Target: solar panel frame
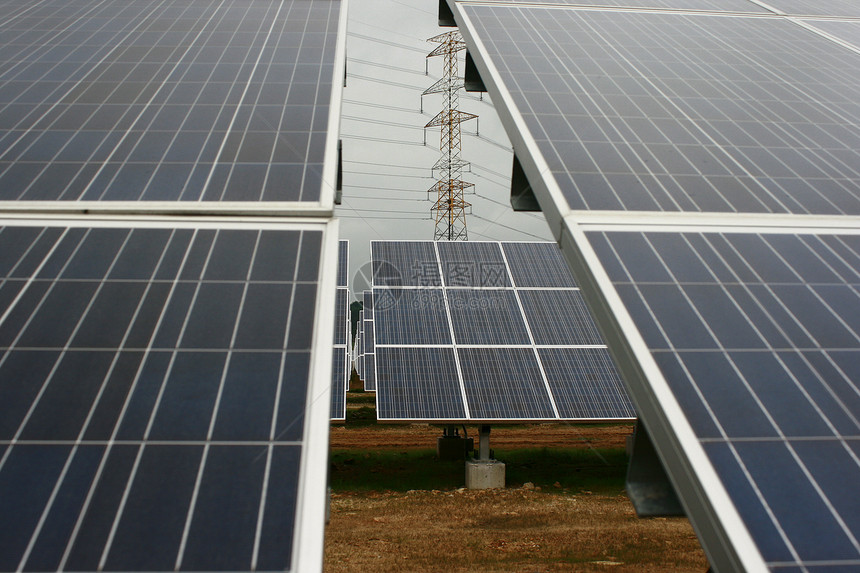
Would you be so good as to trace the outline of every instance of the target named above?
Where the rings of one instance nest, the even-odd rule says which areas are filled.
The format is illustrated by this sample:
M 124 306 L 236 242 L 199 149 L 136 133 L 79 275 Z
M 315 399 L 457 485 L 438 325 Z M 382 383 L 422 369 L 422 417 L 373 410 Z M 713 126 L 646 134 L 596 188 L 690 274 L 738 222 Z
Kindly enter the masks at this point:
M 35 532 L 17 523 L 18 535 L 35 535 L 25 554 L 23 546 L 15 553 L 4 551 L 3 562 L 14 561 L 13 568 L 29 567 L 28 562 L 39 567 L 52 562 L 51 568 L 57 568 L 57 563 L 66 563 L 59 570 L 75 569 L 75 563 L 87 568 L 82 558 L 97 568 L 100 554 L 104 570 L 142 568 L 141 552 L 153 556 L 133 533 L 129 519 L 117 520 L 119 526 L 110 552 L 85 546 L 93 531 L 89 525 L 95 515 L 114 520 L 107 507 L 91 511 L 86 523 L 78 522 L 78 545 L 70 546 L 65 558 L 61 553 L 66 542 L 54 546 L 52 527 L 74 525 L 74 520 L 84 519 L 84 513 L 60 500 L 74 500 L 84 503 L 79 486 L 97 488 L 91 503 L 102 503 L 107 486 L 114 488 L 125 483 L 132 466 L 127 464 L 139 460 L 138 478 L 131 487 L 137 488 L 126 499 L 125 509 L 119 515 L 132 515 L 144 509 L 151 518 L 159 509 L 183 507 L 172 502 L 167 505 L 159 505 L 156 498 L 177 497 L 181 501 L 190 491 L 186 486 L 199 493 L 195 513 L 179 520 L 179 533 L 189 530 L 186 553 L 170 557 L 169 552 L 156 552 L 169 561 L 154 556 L 148 562 L 153 569 L 178 567 L 183 570 L 183 563 L 190 569 L 224 567 L 253 569 L 249 555 L 245 566 L 229 560 L 230 545 L 223 544 L 224 553 L 213 554 L 204 540 L 228 534 L 233 527 L 244 523 L 257 530 L 259 522 L 265 525 L 258 563 L 262 568 L 289 568 L 291 570 L 321 569 L 323 516 L 326 501 L 325 480 L 318 480 L 319 475 L 325 475 L 326 455 L 318 455 L 313 449 L 328 450 L 329 392 L 331 379 L 331 340 L 332 334 L 334 289 L 317 289 L 317 285 L 335 285 L 337 252 L 337 222 L 307 220 L 305 223 L 279 222 L 280 223 L 223 221 L 201 219 L 179 220 L 174 218 L 140 220 L 139 218 L 49 217 L 36 220 L 27 218 L 2 218 L 0 236 L 8 229 L 45 229 L 30 250 L 19 254 L 19 264 L 12 270 L 21 280 L 27 280 L 28 287 L 17 289 L 17 299 L 5 299 L 1 320 L 8 335 L 4 341 L 3 363 L 9 366 L 9 357 L 16 353 L 66 353 L 94 364 L 108 364 L 105 360 L 115 354 L 118 375 L 103 378 L 106 385 L 98 395 L 83 392 L 68 393 L 60 407 L 69 411 L 80 409 L 75 404 L 80 402 L 79 398 L 96 400 L 88 418 L 61 416 L 67 420 L 61 428 L 39 413 L 40 420 L 30 417 L 15 431 L 20 438 L 2 445 L 1 480 L 9 484 L 7 477 L 29 475 L 28 461 L 48 456 L 47 465 L 34 473 L 48 479 L 40 481 L 47 489 L 33 488 L 32 479 L 18 483 L 23 489 L 17 493 L 5 488 L 6 499 L 1 503 L 6 506 L 10 495 L 35 501 L 34 495 L 42 500 L 30 509 L 43 516 Z M 233 238 L 249 232 L 283 236 L 304 232 L 305 248 L 301 251 L 307 257 L 312 255 L 313 265 L 302 264 L 294 259 L 293 274 L 287 279 L 298 286 L 307 285 L 314 287 L 300 296 L 308 298 L 309 310 L 320 318 L 316 327 L 304 332 L 294 325 L 288 345 L 280 349 L 235 349 L 221 346 L 222 358 L 208 349 L 183 348 L 187 337 L 176 339 L 179 343 L 160 348 L 156 330 L 173 329 L 172 321 L 166 319 L 172 311 L 164 294 L 159 295 L 165 313 L 157 325 L 148 315 L 140 314 L 123 322 L 125 327 L 112 342 L 120 345 L 100 349 L 89 348 L 50 351 L 51 338 L 30 338 L 26 333 L 36 327 L 36 321 L 18 322 L 19 333 L 13 333 L 9 320 L 21 310 L 32 311 L 35 308 L 27 302 L 29 290 L 40 297 L 62 282 L 78 285 L 77 289 L 66 289 L 67 294 L 74 294 L 84 288 L 96 298 L 112 284 L 129 284 L 130 279 L 116 272 L 122 259 L 114 254 L 121 253 L 128 260 L 146 261 L 138 256 L 140 246 L 154 248 L 162 254 L 161 258 L 149 259 L 149 276 L 135 279 L 150 284 L 154 294 L 159 284 L 174 285 L 174 296 L 181 298 L 180 287 L 183 283 L 193 287 L 208 282 L 223 282 L 224 278 L 215 273 L 216 233 Z M 230 397 L 237 386 L 231 380 L 239 382 L 244 376 L 240 362 L 245 358 L 248 367 L 253 363 L 254 377 L 257 380 L 268 357 L 306 357 L 307 385 L 304 405 L 299 404 L 299 425 L 296 430 L 285 420 L 276 428 L 284 434 L 270 440 L 267 424 L 225 424 L 221 423 L 238 402 Z M 149 374 L 139 371 L 135 379 L 134 372 L 149 365 L 158 369 L 168 366 L 169 361 L 162 359 L 176 356 L 170 376 L 176 379 L 188 375 L 193 387 L 167 382 L 160 404 L 149 414 L 151 433 L 138 434 L 145 427 L 132 431 L 135 405 L 129 402 L 126 409 L 121 407 L 126 398 L 141 405 L 141 391 L 149 382 L 144 379 Z M 194 409 L 171 410 L 171 399 L 180 398 L 183 392 L 204 390 L 211 407 L 212 390 L 218 388 L 199 376 L 201 367 L 207 370 L 221 371 L 225 356 L 232 356 L 231 371 L 224 370 L 223 399 L 213 412 L 212 423 L 200 425 L 195 412 L 206 403 L 199 395 Z M 249 515 L 243 501 L 252 498 L 263 490 L 251 488 L 249 478 L 261 477 L 263 469 L 285 487 L 280 492 L 269 492 L 270 497 L 263 499 L 270 513 L 293 491 L 294 518 L 275 523 L 266 518 L 264 522 L 257 521 L 264 514 L 261 506 Z M 228 487 L 238 496 L 234 499 L 239 505 L 232 507 L 239 512 L 233 516 L 250 517 L 242 522 L 236 518 L 231 524 L 206 528 L 206 517 L 198 513 L 211 510 L 217 513 L 218 506 L 207 505 L 220 487 Z M 102 250 L 110 265 L 75 267 L 74 256 L 64 248 L 77 242 L 77 253 L 83 253 L 90 237 L 101 237 L 107 239 L 98 241 L 103 247 L 120 241 L 121 249 Z M 166 462 L 175 472 L 178 481 L 171 488 L 160 488 L 157 468 Z M 273 535 L 292 538 L 287 549 L 292 551 L 288 561 L 280 549 L 280 557 L 273 561 L 276 556 L 265 547 L 273 547 Z M 188 247 L 208 242 L 210 268 L 196 265 L 191 254 L 194 249 Z M 154 348 L 141 347 L 134 341 L 142 338 L 133 333 L 144 327 L 153 333 Z M 178 239 L 178 251 L 163 241 L 152 243 L 149 239 L 161 231 Z M 244 477 L 230 478 L 232 486 L 212 480 L 214 476 L 240 476 L 243 472 L 230 472 L 238 464 L 245 468 Z M 257 270 L 249 265 L 237 269 L 250 285 L 260 281 L 253 278 Z M 51 473 L 50 461 L 68 460 L 70 472 Z M 97 305 L 83 308 L 77 314 L 81 327 L 91 312 L 98 312 Z M 252 472 L 242 452 L 254 451 L 252 456 L 262 461 Z M 32 394 L 27 400 L 39 400 L 41 405 L 32 409 L 47 414 L 51 404 Z M 156 537 L 170 534 L 169 528 L 150 528 L 154 533 L 144 535 L 157 543 Z M 145 489 L 157 495 L 141 506 L 142 499 L 137 494 Z M 237 315 L 231 328 L 236 334 L 242 330 L 243 315 Z M 209 460 L 213 472 L 198 472 L 198 462 Z M 123 394 L 121 387 L 133 381 L 138 391 Z M 242 393 L 242 399 L 249 400 L 258 394 L 256 387 Z M 132 440 L 114 444 L 111 427 L 117 436 L 126 436 Z M 62 397 L 61 386 L 52 385 L 51 395 Z M 142 305 L 153 298 L 137 290 Z M 28 338 L 35 347 L 21 348 L 18 343 Z M 186 271 L 196 266 L 196 281 L 187 276 Z M 265 438 L 253 438 L 257 426 L 265 433 Z M 272 314 L 274 320 L 290 320 L 277 311 Z M 42 493 L 62 492 L 60 497 L 42 497 Z M 186 315 L 187 322 L 191 314 L 182 308 L 187 305 L 173 307 Z M 71 512 L 72 523 L 56 512 Z M 91 274 L 86 281 L 75 277 L 81 276 L 81 270 Z M 144 242 L 133 238 L 136 232 L 148 238 Z M 196 233 L 196 243 L 188 243 L 189 233 Z M 180 540 L 173 538 L 161 546 L 166 547 Z M 87 443 L 76 445 L 78 433 Z M 50 309 L 41 305 L 34 316 Z M 273 454 L 259 457 L 260 448 Z M 285 548 L 283 537 L 277 540 L 278 547 Z M 102 318 L 110 323 L 115 317 L 109 315 Z M 4 400 L 4 409 L 15 406 Z M 74 329 L 67 331 L 69 338 L 75 336 Z M 277 377 L 278 369 L 267 369 Z M 281 409 L 286 416 L 292 407 Z M 184 252 L 184 257 L 177 258 L 172 255 Z M 88 253 L 89 262 L 98 262 Z M 49 376 L 48 370 L 36 375 Z M 195 487 L 195 476 L 202 476 Z M 96 370 L 89 370 L 88 379 Z M 3 416 L 8 425 L 10 416 Z M 206 425 L 212 437 L 207 437 Z M 244 450 L 238 446 L 245 441 Z M 237 444 L 225 449 L 226 444 Z M 80 404 L 86 410 L 86 402 Z

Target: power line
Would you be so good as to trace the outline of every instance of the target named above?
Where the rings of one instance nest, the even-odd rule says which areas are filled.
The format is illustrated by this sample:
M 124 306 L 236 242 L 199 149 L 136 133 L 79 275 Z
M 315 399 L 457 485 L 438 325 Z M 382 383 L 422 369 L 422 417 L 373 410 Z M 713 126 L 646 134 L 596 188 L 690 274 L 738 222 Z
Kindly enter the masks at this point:
M 373 119 L 347 115 L 341 115 L 341 118 L 350 120 L 389 126 L 412 129 L 423 129 L 423 127 L 414 124 L 410 124 Z
M 433 220 L 429 217 L 405 217 L 401 216 L 393 217 L 376 216 L 358 215 L 351 215 L 348 213 L 341 214 L 336 212 L 336 218 L 360 219 L 365 220 L 371 219 L 376 220 L 398 220 L 421 221 L 428 221 Z
M 434 178 L 429 176 L 409 175 L 401 175 L 388 173 L 360 171 L 344 170 L 343 173 L 346 174 L 367 175 L 386 176 L 384 177 L 403 178 L 428 179 L 432 179 Z
M 370 186 L 354 185 L 344 184 L 344 188 L 369 189 L 373 189 L 378 190 L 403 192 L 414 193 L 426 193 L 426 190 L 414 190 L 398 188 L 383 187 L 377 186 Z
M 347 58 L 347 62 L 353 62 L 398 71 L 405 73 L 410 73 L 424 77 L 427 75 L 422 71 L 397 66 L 355 58 Z
M 344 99 L 342 103 L 349 103 L 349 104 L 365 106 L 391 110 L 400 111 L 411 113 L 417 113 L 425 116 L 430 117 L 428 113 L 421 113 L 418 108 L 407 108 L 398 106 L 386 105 L 382 104 L 358 101 L 359 100 Z
M 352 163 L 370 165 L 378 166 L 399 168 L 406 169 L 415 169 L 422 170 L 426 171 L 427 167 L 417 167 L 401 165 L 372 162 L 355 160 L 350 160 L 344 159 L 342 163 Z
M 348 198 L 355 200 L 374 200 L 397 201 L 418 202 L 422 203 L 426 203 L 428 201 L 425 199 L 414 199 L 410 198 L 390 197 L 373 196 L 357 195 L 348 195 Z
M 497 221 L 493 221 L 472 213 L 472 217 L 485 221 L 493 225 L 499 226 L 522 234 L 536 238 L 541 240 L 545 240 L 544 238 L 510 226 L 502 224 Z
M 348 32 L 347 35 L 353 37 L 388 45 L 417 52 L 422 54 L 426 54 L 426 50 L 422 48 L 419 48 L 400 43 L 380 39 L 376 37 L 360 34 L 353 32 Z
M 394 82 L 373 77 L 350 73 L 348 73 L 347 76 L 349 78 L 355 78 L 373 82 L 380 83 L 397 87 L 400 87 L 418 91 L 421 90 L 421 87 L 397 82 Z
M 384 143 L 398 144 L 401 145 L 424 146 L 423 142 L 414 142 L 403 140 L 380 138 L 365 136 L 341 134 L 341 139 L 349 139 L 369 141 L 374 141 Z

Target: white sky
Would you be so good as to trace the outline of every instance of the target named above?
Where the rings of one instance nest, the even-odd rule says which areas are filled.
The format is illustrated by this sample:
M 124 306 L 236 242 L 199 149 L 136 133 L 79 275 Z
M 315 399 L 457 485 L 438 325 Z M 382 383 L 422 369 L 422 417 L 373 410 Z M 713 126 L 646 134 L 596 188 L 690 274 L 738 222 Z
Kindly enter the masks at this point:
M 429 76 L 425 75 L 426 56 L 437 44 L 426 42 L 427 38 L 454 29 L 437 27 L 437 0 L 349 0 L 347 43 L 347 79 L 342 110 L 341 136 L 343 141 L 344 178 L 343 201 L 334 213 L 341 219 L 341 238 L 350 240 L 350 285 L 359 268 L 370 260 L 370 240 L 432 240 L 435 224 L 431 216 L 427 190 L 435 183 L 430 169 L 439 158 L 439 128 L 427 129 L 425 147 L 423 126 L 441 110 L 442 94 L 424 96 L 424 112 L 420 113 L 421 93 L 441 77 L 443 57 L 429 58 Z M 464 172 L 462 178 L 475 184 L 474 192 L 464 196 L 473 206 L 467 222 L 469 240 L 552 240 L 548 227 L 541 213 L 514 213 L 509 204 L 512 154 L 510 144 L 487 94 L 480 100 L 479 95 L 460 91 L 460 110 L 480 115 L 478 119 L 463 123 L 461 158 L 472 163 L 470 172 Z M 461 51 L 460 76 L 464 68 Z

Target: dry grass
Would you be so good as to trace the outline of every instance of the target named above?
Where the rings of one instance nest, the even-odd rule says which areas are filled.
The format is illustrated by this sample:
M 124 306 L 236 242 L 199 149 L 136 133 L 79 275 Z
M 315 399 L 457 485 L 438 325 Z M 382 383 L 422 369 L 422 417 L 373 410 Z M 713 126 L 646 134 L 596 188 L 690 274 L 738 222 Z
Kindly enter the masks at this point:
M 348 572 L 528 571 L 635 572 L 706 572 L 707 564 L 691 527 L 684 518 L 638 520 L 625 496 L 520 489 L 498 490 L 415 491 L 360 494 L 346 492 L 333 494 L 331 522 L 327 530 L 325 571 L 329 573 Z

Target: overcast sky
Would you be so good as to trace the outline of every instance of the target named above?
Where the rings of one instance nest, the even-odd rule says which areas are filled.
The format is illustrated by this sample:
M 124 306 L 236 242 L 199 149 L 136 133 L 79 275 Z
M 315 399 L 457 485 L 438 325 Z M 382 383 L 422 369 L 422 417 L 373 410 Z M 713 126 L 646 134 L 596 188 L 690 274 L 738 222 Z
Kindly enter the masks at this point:
M 425 40 L 453 28 L 437 28 L 437 0 L 349 0 L 347 43 L 347 82 L 342 109 L 341 137 L 343 141 L 344 177 L 343 202 L 334 212 L 341 219 L 340 236 L 350 241 L 350 283 L 360 267 L 370 261 L 370 240 L 433 240 L 435 223 L 431 216 L 427 190 L 434 184 L 431 168 L 439 158 L 440 132 L 438 128 L 427 129 L 425 147 L 423 126 L 441 110 L 442 94 L 423 96 L 424 112 L 420 111 L 422 92 L 441 77 L 443 57 L 425 58 L 436 45 Z M 543 216 L 538 213 L 513 213 L 509 204 L 512 154 L 510 144 L 487 94 L 480 100 L 479 95 L 460 91 L 460 110 L 480 115 L 478 119 L 463 124 L 461 158 L 471 163 L 471 172 L 464 172 L 462 178 L 475 184 L 474 191 L 464 198 L 473 205 L 471 214 L 466 217 L 469 240 L 550 240 L 551 236 Z M 429 63 L 429 76 L 425 74 L 425 62 Z M 461 51 L 460 76 L 464 72 Z

